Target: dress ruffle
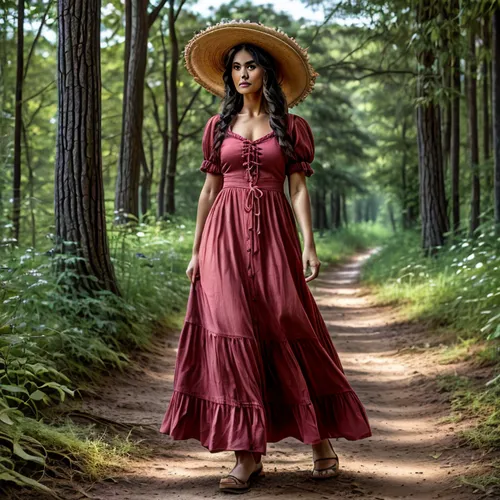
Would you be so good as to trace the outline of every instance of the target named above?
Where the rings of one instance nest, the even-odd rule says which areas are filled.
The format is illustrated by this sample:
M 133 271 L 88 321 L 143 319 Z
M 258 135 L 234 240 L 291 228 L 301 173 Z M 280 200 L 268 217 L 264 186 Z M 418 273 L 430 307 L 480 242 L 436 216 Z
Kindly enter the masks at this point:
M 206 173 L 217 174 L 222 174 L 221 169 L 221 167 L 215 163 L 209 160 L 203 160 L 202 162 L 199 170 Z
M 307 177 L 309 177 L 313 175 L 314 171 L 308 162 L 302 161 L 298 162 L 292 163 L 287 166 L 287 174 L 290 175 L 291 173 L 298 172 L 304 172 Z
M 259 341 L 250 337 L 221 335 L 195 323 L 187 322 L 179 344 L 177 363 L 179 367 L 190 366 L 189 370 L 180 370 L 176 376 L 173 396 L 159 432 L 171 435 L 175 439 L 196 439 L 211 452 L 226 450 L 246 450 L 265 454 L 267 442 L 277 442 L 287 437 L 293 437 L 306 444 L 315 444 L 326 438 L 344 437 L 349 440 L 357 440 L 371 435 L 366 413 L 355 392 L 346 384 L 337 382 L 340 371 L 331 360 L 318 339 L 297 339 L 293 341 L 265 339 Z

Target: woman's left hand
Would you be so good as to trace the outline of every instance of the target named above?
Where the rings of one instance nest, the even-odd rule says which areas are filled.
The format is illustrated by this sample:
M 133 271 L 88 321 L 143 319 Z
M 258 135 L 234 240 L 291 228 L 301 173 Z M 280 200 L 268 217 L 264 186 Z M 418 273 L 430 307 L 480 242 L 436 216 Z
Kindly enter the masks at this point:
M 312 274 L 305 279 L 306 283 L 307 282 L 311 281 L 317 277 L 319 273 L 321 263 L 318 258 L 315 249 L 304 249 L 302 256 L 304 276 L 306 274 L 308 265 L 311 268 Z

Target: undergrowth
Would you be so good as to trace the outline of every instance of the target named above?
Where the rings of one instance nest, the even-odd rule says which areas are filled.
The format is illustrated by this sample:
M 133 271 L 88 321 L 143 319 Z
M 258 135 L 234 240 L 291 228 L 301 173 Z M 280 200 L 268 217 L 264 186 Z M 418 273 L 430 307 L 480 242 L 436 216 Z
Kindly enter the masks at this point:
M 380 303 L 398 305 L 406 317 L 412 320 L 427 321 L 430 327 L 447 327 L 456 333 L 455 340 L 443 353 L 442 362 L 446 363 L 467 360 L 475 366 L 491 367 L 494 375 L 479 383 L 468 376 L 456 376 L 440 380 L 440 389 L 450 392 L 452 413 L 451 418 L 457 421 L 466 418 L 471 419 L 471 426 L 460 434 L 461 439 L 471 446 L 486 449 L 500 449 L 500 377 L 496 374 L 500 373 L 500 240 L 491 229 L 474 239 L 465 238 L 451 243 L 440 249 L 434 257 L 425 257 L 420 247 L 419 235 L 412 233 L 398 234 L 388 241 L 381 251 L 370 258 L 363 271 L 362 280 L 371 286 Z
M 334 264 L 338 263 L 357 252 L 380 245 L 388 239 L 390 232 L 383 226 L 378 224 L 366 223 L 352 225 L 347 229 L 326 232 L 322 235 L 315 233 L 315 241 L 318 257 L 322 263 L 329 264 Z
M 122 296 L 104 292 L 94 297 L 69 294 L 62 284 L 65 274 L 54 275 L 54 260 L 62 257 L 53 255 L 51 248 L 5 251 L 0 270 L 2 306 L 0 310 L 0 488 L 11 483 L 45 490 L 45 486 L 34 478 L 51 479 L 53 470 L 47 457 L 56 455 L 72 457 L 65 461 L 67 467 L 94 478 L 107 470 L 106 464 L 115 463 L 113 456 L 120 456 L 115 447 L 106 448 L 105 443 L 119 438 L 93 436 L 90 440 L 71 430 L 68 426 L 37 424 L 44 416 L 45 411 L 79 391 L 82 383 L 95 382 L 103 372 L 124 368 L 129 361 L 129 353 L 135 349 L 148 349 L 154 329 L 178 325 L 189 290 L 189 282 L 185 273 L 192 243 L 193 228 L 181 222 L 162 222 L 156 226 L 114 227 L 109 234 L 111 254 Z

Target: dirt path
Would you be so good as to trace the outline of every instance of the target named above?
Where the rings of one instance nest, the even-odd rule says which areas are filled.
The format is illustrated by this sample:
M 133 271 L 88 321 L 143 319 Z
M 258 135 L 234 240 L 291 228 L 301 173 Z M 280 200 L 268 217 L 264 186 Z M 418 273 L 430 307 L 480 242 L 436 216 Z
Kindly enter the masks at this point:
M 470 487 L 460 485 L 458 477 L 467 472 L 471 451 L 458 447 L 451 424 L 440 423 L 440 418 L 447 414 L 448 406 L 436 390 L 434 379 L 437 373 L 453 369 L 438 365 L 432 355 L 401 354 L 397 350 L 426 340 L 423 333 L 398 323 L 395 312 L 388 308 L 375 307 L 370 304 L 370 297 L 358 287 L 359 270 L 367 255 L 360 255 L 341 268 L 324 270 L 311 286 L 339 353 L 349 379 L 367 410 L 374 434 L 371 438 L 351 443 L 343 439 L 331 441 L 340 457 L 341 473 L 337 478 L 319 484 L 308 477 L 312 465 L 310 448 L 293 439 L 270 445 L 268 455 L 263 459 L 267 476 L 256 483 L 246 498 L 300 498 L 304 500 L 333 498 L 338 499 L 363 498 L 381 500 L 400 499 L 427 500 L 436 499 L 461 500 L 477 498 Z M 175 442 L 157 432 L 170 396 L 177 337 L 165 339 L 157 354 L 142 357 L 137 369 L 132 373 L 105 381 L 100 399 L 86 401 L 82 410 L 121 422 L 134 423 L 147 426 L 146 443 L 154 449 L 153 458 L 137 461 L 127 473 L 110 481 L 94 485 L 89 493 L 95 499 L 148 500 L 222 498 L 217 489 L 219 478 L 233 467 L 233 455 L 229 452 L 210 454 L 195 441 Z

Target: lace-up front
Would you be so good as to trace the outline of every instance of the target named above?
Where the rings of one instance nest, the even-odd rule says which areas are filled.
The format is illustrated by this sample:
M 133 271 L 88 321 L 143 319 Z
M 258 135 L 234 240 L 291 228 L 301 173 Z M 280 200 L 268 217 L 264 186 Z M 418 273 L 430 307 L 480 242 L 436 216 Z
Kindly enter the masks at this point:
M 224 188 L 244 188 L 246 192 L 244 199 L 244 209 L 246 213 L 246 241 L 247 263 L 247 274 L 251 281 L 252 300 L 256 300 L 256 291 L 254 279 L 256 273 L 255 258 L 260 249 L 260 240 L 264 236 L 261 229 L 261 223 L 262 211 L 261 200 L 266 190 L 283 191 L 284 177 L 274 178 L 269 176 L 261 177 L 262 159 L 265 143 L 275 135 L 273 131 L 256 140 L 251 140 L 243 137 L 229 129 L 228 135 L 237 139 L 241 144 L 240 162 L 243 168 L 240 172 L 226 174 L 224 180 Z

